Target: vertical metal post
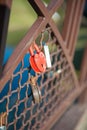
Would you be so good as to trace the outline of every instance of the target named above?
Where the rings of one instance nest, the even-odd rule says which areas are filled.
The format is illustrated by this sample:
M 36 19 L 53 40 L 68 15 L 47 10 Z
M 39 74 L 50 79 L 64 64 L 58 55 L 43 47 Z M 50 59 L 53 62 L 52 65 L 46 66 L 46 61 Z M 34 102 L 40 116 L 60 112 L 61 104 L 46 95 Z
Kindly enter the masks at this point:
M 2 69 L 2 65 L 3 61 L 4 53 L 6 42 L 7 35 L 8 25 L 9 21 L 10 11 L 12 0 L 0 0 L 0 77 L 1 75 Z
M 87 46 L 84 51 L 82 62 L 81 67 L 80 71 L 81 69 L 80 77 L 79 81 L 81 86 L 84 86 L 82 85 L 87 83 L 87 81 L 85 80 L 87 77 L 86 78 L 87 75 Z M 82 104 L 87 102 L 87 87 L 83 92 L 79 98 L 79 103 Z
M 63 34 L 63 38 L 65 42 L 66 46 L 67 47 L 69 51 L 69 56 L 70 54 L 72 61 L 73 59 L 73 57 L 75 49 L 76 42 L 79 29 L 80 25 L 80 23 L 81 19 L 84 6 L 85 0 L 72 0 L 74 1 L 68 0 L 68 3 L 66 13 L 65 21 L 62 36 Z
M 81 69 L 80 80 L 80 84 L 84 83 L 85 81 L 86 76 L 87 72 L 87 48 L 86 46 L 83 56 L 83 61 L 82 59 Z

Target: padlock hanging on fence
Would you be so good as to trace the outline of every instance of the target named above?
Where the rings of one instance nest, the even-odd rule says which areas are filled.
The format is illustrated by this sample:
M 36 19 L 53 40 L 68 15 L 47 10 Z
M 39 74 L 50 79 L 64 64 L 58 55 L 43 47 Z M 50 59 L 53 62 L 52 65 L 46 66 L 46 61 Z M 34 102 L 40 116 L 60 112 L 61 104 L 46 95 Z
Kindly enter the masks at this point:
M 46 58 L 47 68 L 51 68 L 52 67 L 51 62 L 51 60 L 49 48 L 47 44 L 50 40 L 51 39 L 50 32 L 48 30 L 49 37 L 47 42 L 43 41 L 44 37 L 44 32 L 42 32 L 41 36 L 42 34 L 40 42 L 41 45 L 44 49 L 45 56 Z
M 46 68 L 46 59 L 44 54 L 39 48 L 35 42 L 33 43 L 32 44 L 29 48 L 30 56 L 30 64 L 32 68 L 36 73 L 40 73 L 45 72 Z M 35 49 L 36 53 L 34 53 L 33 47 Z
M 6 130 L 6 123 L 7 113 L 5 112 L 3 113 L 1 113 L 0 116 L 0 130 Z
M 30 81 L 29 81 L 31 86 L 33 97 L 34 104 L 35 103 L 40 103 L 41 101 L 41 92 L 37 85 L 37 76 L 31 76 Z

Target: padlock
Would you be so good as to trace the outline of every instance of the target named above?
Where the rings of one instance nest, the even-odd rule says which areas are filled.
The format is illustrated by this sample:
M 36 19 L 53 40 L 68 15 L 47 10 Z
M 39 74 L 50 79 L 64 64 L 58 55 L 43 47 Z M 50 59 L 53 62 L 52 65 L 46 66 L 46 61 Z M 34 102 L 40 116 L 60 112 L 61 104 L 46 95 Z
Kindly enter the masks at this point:
M 33 75 L 30 79 L 30 83 L 32 90 L 33 97 L 34 103 L 40 103 L 41 99 L 41 93 L 38 87 L 37 86 L 37 82 L 36 84 L 37 77 L 33 77 Z
M 6 130 L 6 126 L 0 126 L 0 130 Z
M 36 73 L 40 73 L 40 71 L 35 64 L 34 57 L 34 53 L 32 47 L 30 45 L 29 51 L 31 56 L 30 57 L 30 64 L 33 69 Z
M 53 71 L 51 70 L 48 74 L 48 78 L 52 78 L 54 76 L 60 76 L 58 75 L 62 73 L 62 71 L 63 70 L 59 69 L 55 71 Z
M 34 103 L 40 103 L 41 99 L 41 93 L 37 86 L 32 86 L 32 90 Z
M 0 116 L 0 130 L 6 130 L 6 128 L 5 123 L 6 125 L 6 119 L 7 113 L 5 112 L 6 113 L 1 113 Z
M 40 50 L 36 43 L 34 41 L 34 45 L 33 43 L 34 48 L 36 51 L 36 53 L 34 54 L 32 46 L 31 45 L 29 49 L 30 55 L 30 64 L 34 71 L 37 73 L 45 72 L 46 68 L 46 59 L 44 53 L 41 51 Z
M 44 42 L 42 44 L 44 47 L 44 51 L 46 59 L 47 67 L 47 68 L 51 68 L 52 67 L 51 62 L 50 54 L 48 45 Z

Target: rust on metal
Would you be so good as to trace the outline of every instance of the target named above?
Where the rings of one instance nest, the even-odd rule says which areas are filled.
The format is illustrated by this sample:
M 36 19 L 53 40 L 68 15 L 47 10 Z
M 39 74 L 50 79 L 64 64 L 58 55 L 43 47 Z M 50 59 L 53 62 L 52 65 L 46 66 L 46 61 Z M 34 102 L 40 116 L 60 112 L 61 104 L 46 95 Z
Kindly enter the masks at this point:
M 12 0 L 0 0 L 0 76 L 1 78 L 1 74 L 3 69 L 2 63 L 3 64 L 4 53 L 5 49 L 6 42 L 8 27 L 9 19 L 10 15 L 10 11 L 12 2 Z
M 18 45 L 10 58 L 6 64 L 2 73 L 2 76 L 0 80 L 0 111 L 1 115 L 4 111 L 7 115 L 6 116 L 6 123 L 5 123 L 7 130 L 13 129 L 16 130 L 20 129 L 25 130 L 30 130 L 28 129 L 37 130 L 41 130 L 50 129 L 57 119 L 59 119 L 62 115 L 77 97 L 84 91 L 87 86 L 86 83 L 87 81 L 83 82 L 82 87 L 80 87 L 81 85 L 76 75 L 74 67 L 72 62 L 72 58 L 74 53 L 75 47 L 75 42 L 77 38 L 77 35 L 83 8 L 84 2 L 84 0 L 83 1 L 79 0 L 78 1 L 74 0 L 73 1 L 69 0 L 67 2 L 67 7 L 64 26 L 62 34 L 60 33 L 53 20 L 52 21 L 52 16 L 61 6 L 64 1 L 62 0 L 51 0 L 51 1 L 46 8 L 43 2 L 44 1 L 36 0 L 28 0 L 28 1 L 31 5 L 37 14 L 38 15 L 37 19 L 23 39 L 22 39 Z M 45 33 L 46 31 L 49 33 L 48 37 L 48 41 L 47 43 L 49 47 L 49 49 L 51 45 L 53 50 L 50 51 L 51 55 L 50 58 L 51 56 L 52 67 L 48 69 L 43 73 L 39 74 L 36 76 L 30 64 L 29 60 L 30 56 L 29 52 L 29 48 L 33 41 L 37 41 L 38 37 Z M 41 92 L 41 96 L 40 94 L 41 101 L 33 102 L 34 95 L 33 94 L 32 86 L 38 88 L 37 93 Z M 82 66 L 82 78 L 81 76 L 82 81 L 86 78 L 87 74 L 87 68 L 85 74 L 84 70 Z M 27 64 L 25 64 L 25 59 L 27 60 Z M 77 17 L 79 20 L 79 25 L 78 22 Z M 1 119 L 1 124 L 3 124 L 2 121 Z M 42 41 L 39 41 L 39 45 L 40 43 Z M 3 94 L 4 90 L 6 92 Z

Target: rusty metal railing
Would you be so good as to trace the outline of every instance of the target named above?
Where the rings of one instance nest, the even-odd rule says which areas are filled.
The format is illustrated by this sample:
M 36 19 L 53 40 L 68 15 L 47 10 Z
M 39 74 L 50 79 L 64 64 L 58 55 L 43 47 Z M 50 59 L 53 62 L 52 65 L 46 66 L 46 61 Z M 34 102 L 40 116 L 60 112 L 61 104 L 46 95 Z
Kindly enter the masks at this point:
M 25 37 L 20 42 L 10 58 L 3 69 L 0 81 L 0 113 L 6 112 L 7 116 L 5 125 L 8 130 L 12 129 L 16 130 L 21 129 L 25 130 L 30 129 L 41 129 L 45 130 L 46 129 L 50 129 L 57 119 L 59 119 L 61 116 L 65 111 L 71 104 L 83 91 L 87 87 L 85 78 L 87 73 L 87 69 L 85 75 L 82 66 L 82 75 L 83 79 L 80 85 L 80 83 L 76 75 L 74 67 L 72 63 L 73 56 L 75 48 L 76 39 L 77 39 L 78 30 L 80 23 L 82 12 L 84 5 L 85 0 L 74 0 L 72 1 L 68 0 L 67 3 L 67 8 L 64 26 L 62 35 L 59 31 L 51 17 L 54 13 L 61 5 L 63 2 L 63 0 L 51 0 L 51 1 L 46 8 L 42 1 L 38 0 L 32 0 L 34 1 L 29 0 L 29 2 L 34 9 L 38 15 L 38 18 L 29 30 Z M 37 75 L 37 85 L 41 92 L 41 95 L 42 99 L 40 103 L 36 104 L 33 103 L 33 99 L 31 87 L 30 80 L 29 80 L 32 75 L 35 76 L 35 73 L 30 66 L 29 57 L 30 59 L 29 48 L 33 41 L 37 41 L 38 36 L 40 36 L 43 30 L 44 34 L 45 32 L 49 27 L 50 30 L 50 35 L 51 37 L 48 45 L 50 48 L 50 46 L 54 47 L 54 50 L 52 50 L 51 55 L 52 67 L 45 72 L 39 75 Z M 67 20 L 68 17 L 68 22 Z

